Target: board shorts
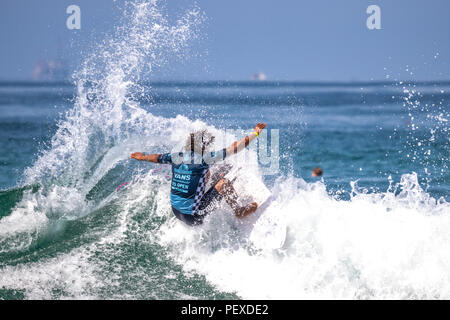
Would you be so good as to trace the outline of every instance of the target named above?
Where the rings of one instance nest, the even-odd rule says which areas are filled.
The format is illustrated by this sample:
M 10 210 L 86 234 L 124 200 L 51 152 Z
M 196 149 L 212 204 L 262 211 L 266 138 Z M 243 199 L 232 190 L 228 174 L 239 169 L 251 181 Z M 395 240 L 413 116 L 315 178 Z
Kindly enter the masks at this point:
M 184 214 L 177 210 L 176 208 L 172 206 L 172 210 L 175 216 L 180 220 L 189 225 L 193 226 L 202 224 L 205 217 L 214 210 L 216 203 L 222 199 L 222 195 L 212 186 L 211 189 L 207 191 L 201 199 L 199 207 L 197 212 L 193 214 Z

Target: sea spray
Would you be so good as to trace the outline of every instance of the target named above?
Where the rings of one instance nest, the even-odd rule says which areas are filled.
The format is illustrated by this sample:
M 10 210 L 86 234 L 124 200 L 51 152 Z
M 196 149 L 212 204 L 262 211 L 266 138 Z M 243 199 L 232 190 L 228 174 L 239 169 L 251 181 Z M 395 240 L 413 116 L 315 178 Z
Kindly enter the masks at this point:
M 141 108 L 135 97 L 143 93 L 138 82 L 142 73 L 151 71 L 165 63 L 163 58 L 173 54 L 183 56 L 183 51 L 197 35 L 197 28 L 203 19 L 203 15 L 196 6 L 189 10 L 172 25 L 162 11 L 162 6 L 159 1 L 137 1 L 125 3 L 123 24 L 115 28 L 115 31 L 93 50 L 91 55 L 87 57 L 73 77 L 77 89 L 73 105 L 58 122 L 58 127 L 47 148 L 41 151 L 35 163 L 24 171 L 24 185 L 39 185 L 38 190 L 27 190 L 10 215 L 0 221 L 0 232 L 4 235 L 11 235 L 0 240 L 0 250 L 16 250 L 28 248 L 38 234 L 45 233 L 47 220 L 74 219 L 85 216 L 100 206 L 105 205 L 105 198 L 98 201 L 89 201 L 89 196 L 94 188 L 115 168 L 121 165 L 133 148 L 143 149 L 160 148 L 159 141 L 166 141 L 170 148 L 170 129 L 177 129 L 172 123 L 180 121 L 154 116 Z M 183 124 L 179 126 L 186 130 L 191 126 Z
M 116 29 L 115 33 L 96 48 L 94 53 L 83 63 L 81 69 L 74 74 L 77 91 L 73 107 L 59 123 L 57 132 L 53 136 L 49 150 L 44 151 L 34 165 L 25 172 L 27 183 L 54 181 L 67 186 L 86 189 L 86 184 L 92 175 L 85 176 L 86 171 L 112 147 L 134 136 L 149 136 L 165 127 L 163 122 L 159 123 L 158 118 L 154 118 L 141 108 L 134 97 L 142 93 L 142 89 L 138 83 L 143 72 L 151 72 L 153 68 L 163 63 L 161 56 L 171 52 L 180 52 L 196 34 L 195 29 L 202 20 L 202 16 L 197 8 L 192 9 L 173 26 L 169 25 L 167 19 L 162 13 L 157 1 L 137 1 L 126 4 L 124 24 Z
M 401 151 L 404 155 L 406 161 L 419 164 L 420 168 L 419 176 L 422 176 L 427 189 L 432 179 L 440 181 L 444 179 L 447 174 L 449 167 L 448 155 L 450 154 L 450 149 L 449 128 L 448 123 L 450 115 L 446 101 L 445 89 L 435 88 L 430 92 L 423 93 L 418 85 L 414 83 L 408 83 L 400 82 L 395 84 L 402 90 L 401 96 L 402 105 L 406 113 L 405 124 L 408 129 L 407 134 L 407 142 L 404 146 L 404 150 Z M 429 95 L 442 96 L 436 101 L 430 101 Z M 446 143 L 437 143 L 442 140 Z M 436 153 L 436 155 L 431 156 L 431 153 Z M 395 134 L 399 134 L 396 130 Z

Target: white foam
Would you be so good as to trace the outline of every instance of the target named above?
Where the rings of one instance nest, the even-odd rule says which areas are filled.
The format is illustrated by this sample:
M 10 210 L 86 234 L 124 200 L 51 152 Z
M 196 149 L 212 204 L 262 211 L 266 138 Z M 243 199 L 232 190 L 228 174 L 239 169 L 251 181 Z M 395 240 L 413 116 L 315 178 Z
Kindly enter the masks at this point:
M 90 203 L 86 197 L 91 189 L 114 167 L 129 156 L 130 148 L 139 147 L 145 150 L 155 146 L 162 147 L 161 141 L 166 141 L 166 147 L 175 139 L 175 133 L 167 138 L 168 129 L 180 129 L 178 134 L 201 125 L 189 121 L 185 118 L 167 119 L 156 117 L 141 108 L 132 95 L 143 94 L 138 82 L 142 74 L 164 64 L 167 54 L 183 55 L 182 51 L 196 35 L 195 30 L 203 18 L 196 6 L 173 24 L 169 22 L 157 0 L 126 2 L 123 22 L 110 37 L 97 46 L 94 51 L 83 63 L 73 77 L 78 87 L 74 105 L 58 123 L 58 128 L 47 149 L 41 151 L 36 162 L 24 171 L 24 185 L 40 185 L 37 192 L 27 191 L 8 216 L 0 218 L 0 253 L 20 251 L 25 251 L 56 221 L 83 217 L 116 198 L 112 194 L 98 203 Z M 50 298 L 54 289 L 63 291 L 60 297 L 89 298 L 96 295 L 89 288 L 97 283 L 93 270 L 101 267 L 102 261 L 94 259 L 89 261 L 89 249 L 75 248 L 69 253 L 50 259 L 13 266 L 2 266 L 0 274 L 0 287 L 26 291 L 26 298 Z M 111 243 L 116 244 L 122 241 L 129 222 L 129 217 L 143 197 L 137 196 L 134 201 L 131 193 L 131 201 L 122 201 L 122 209 L 117 215 L 117 226 L 107 235 L 102 235 L 97 244 Z
M 450 205 L 444 201 L 436 202 L 418 186 L 416 174 L 403 175 L 402 182 L 396 186 L 403 191 L 398 194 L 388 192 L 380 194 L 357 194 L 349 201 L 337 200 L 327 194 L 323 183 L 307 184 L 301 180 L 292 178 L 278 182 L 274 189 L 275 198 L 257 222 L 253 224 L 251 234 L 241 233 L 240 223 L 214 223 L 223 212 L 216 212 L 201 229 L 188 229 L 176 223 L 162 227 L 158 241 L 172 249 L 172 256 L 189 272 L 199 272 L 220 289 L 237 293 L 245 299 L 351 299 L 360 298 L 365 299 L 450 298 L 450 237 L 447 231 L 450 226 Z M 283 225 L 276 231 L 287 234 L 279 249 L 263 245 L 273 230 L 274 222 Z M 228 219 L 234 219 L 228 211 Z
M 51 299 L 56 297 L 60 299 L 92 299 L 97 297 L 95 289 L 103 285 L 97 281 L 94 272 L 94 267 L 90 264 L 88 259 L 89 255 L 84 248 L 77 248 L 69 253 L 60 255 L 54 258 L 47 259 L 37 262 L 14 266 L 9 266 L 3 267 L 0 276 L 0 287 L 16 290 L 23 292 L 27 299 Z

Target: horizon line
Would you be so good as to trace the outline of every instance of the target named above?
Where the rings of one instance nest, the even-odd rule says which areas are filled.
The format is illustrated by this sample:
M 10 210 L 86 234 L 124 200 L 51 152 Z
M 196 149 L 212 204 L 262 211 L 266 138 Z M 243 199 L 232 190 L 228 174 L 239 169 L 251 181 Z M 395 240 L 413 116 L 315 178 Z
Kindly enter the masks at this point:
M 388 85 L 429 85 L 450 85 L 450 79 L 442 80 L 400 80 L 377 80 L 373 79 L 367 80 L 190 80 L 175 79 L 171 80 L 150 80 L 138 81 L 137 84 L 159 86 L 176 85 L 187 86 L 195 84 L 206 85 L 234 85 L 238 84 L 254 86 L 281 85 L 281 86 L 288 85 L 322 86 L 325 85 L 367 85 L 371 86 Z M 75 80 L 32 80 L 34 79 L 27 80 L 23 79 L 15 80 L 0 79 L 0 86 L 4 87 L 7 86 L 54 86 L 58 85 L 63 86 L 73 86 L 76 84 Z

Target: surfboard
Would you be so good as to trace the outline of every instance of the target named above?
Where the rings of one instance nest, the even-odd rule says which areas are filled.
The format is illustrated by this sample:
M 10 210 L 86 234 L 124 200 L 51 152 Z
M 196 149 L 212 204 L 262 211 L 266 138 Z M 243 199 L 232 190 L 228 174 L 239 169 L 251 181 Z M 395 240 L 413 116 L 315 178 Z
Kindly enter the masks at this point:
M 286 240 L 287 230 L 286 225 L 275 216 L 264 214 L 265 209 L 270 206 L 272 194 L 262 181 L 261 177 L 252 171 L 246 168 L 245 164 L 239 165 L 232 165 L 228 163 L 214 166 L 213 165 L 212 170 L 215 184 L 222 176 L 231 181 L 235 189 L 241 200 L 241 204 L 245 205 L 254 202 L 258 202 L 258 208 L 254 214 L 250 215 L 244 220 L 240 220 L 240 232 L 247 234 L 248 238 L 253 244 L 255 248 L 275 250 L 283 247 Z
M 267 188 L 258 176 L 249 170 L 242 166 L 238 166 L 227 163 L 213 166 L 211 169 L 211 186 L 215 185 L 221 178 L 225 178 L 231 181 L 240 199 L 239 199 L 242 205 L 246 205 L 257 201 L 259 209 L 268 200 L 271 194 L 270 190 Z

